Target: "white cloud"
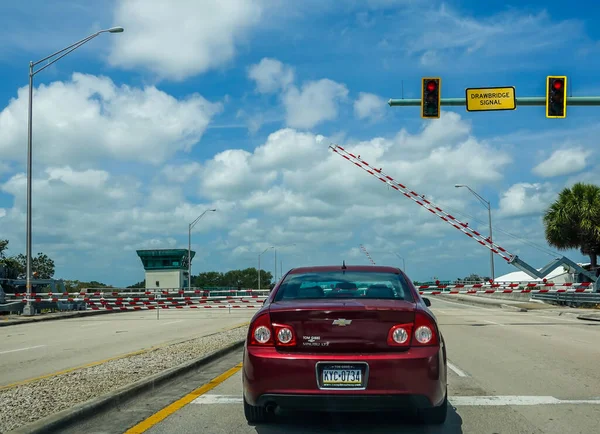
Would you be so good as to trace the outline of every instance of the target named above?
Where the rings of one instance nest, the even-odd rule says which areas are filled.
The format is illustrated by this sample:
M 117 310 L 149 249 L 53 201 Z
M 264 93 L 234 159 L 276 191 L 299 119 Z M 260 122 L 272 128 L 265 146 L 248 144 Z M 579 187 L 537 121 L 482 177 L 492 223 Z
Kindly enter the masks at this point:
M 576 173 L 586 168 L 588 160 L 592 153 L 592 151 L 579 146 L 568 148 L 560 149 L 553 152 L 550 157 L 533 168 L 532 172 L 537 175 L 545 178 L 572 174 Z
M 205 196 L 217 199 L 231 198 L 237 200 L 244 197 L 254 189 L 265 187 L 276 178 L 276 173 L 272 171 L 265 171 L 259 172 L 252 169 L 248 160 L 251 155 L 249 152 L 237 149 L 231 149 L 220 153 L 206 163 L 201 175 L 202 179 L 202 192 Z
M 354 103 L 354 111 L 357 118 L 362 119 L 368 119 L 377 120 L 382 118 L 387 107 L 387 102 L 382 98 L 377 95 L 369 93 L 361 92 L 358 98 Z
M 551 185 L 538 183 L 516 183 L 503 193 L 499 205 L 499 211 L 502 216 L 511 217 L 530 216 L 528 215 L 541 214 L 547 208 L 556 197 L 556 193 Z
M 109 78 L 75 73 L 69 82 L 55 82 L 37 87 L 34 95 L 33 132 L 36 159 L 47 164 L 63 164 L 67 155 L 71 164 L 78 162 L 91 162 L 103 157 L 132 161 L 141 161 L 156 164 L 164 161 L 178 151 L 189 151 L 202 137 L 212 117 L 221 110 L 221 104 L 213 104 L 196 93 L 183 99 L 178 99 L 152 86 L 141 88 L 118 86 Z M 19 89 L 17 98 L 12 100 L 0 114 L 0 159 L 22 161 L 25 157 L 23 150 L 23 137 L 27 137 L 27 87 Z
M 348 90 L 345 85 L 336 82 L 328 79 L 322 79 L 317 81 L 311 81 L 304 84 L 300 90 L 296 87 L 292 87 L 283 95 L 283 100 L 287 115 L 287 123 L 290 127 L 305 129 L 310 129 L 323 122 L 336 119 L 338 114 L 338 103 L 347 99 L 348 94 Z
M 0 208 L 0 218 L 5 217 L 7 215 L 7 211 L 3 208 Z
M 251 66 L 248 71 L 248 77 L 256 82 L 257 90 L 261 93 L 271 93 L 279 91 L 286 88 L 294 82 L 294 72 L 292 68 L 285 65 L 277 59 L 263 58 L 259 63 Z
M 428 67 L 442 64 L 463 70 L 468 65 L 477 64 L 477 68 L 496 68 L 508 65 L 517 57 L 526 59 L 521 65 L 531 64 L 531 56 L 557 45 L 567 47 L 571 45 L 586 46 L 591 43 L 585 34 L 585 26 L 582 20 L 566 19 L 568 20 L 553 19 L 547 11 L 531 13 L 514 8 L 498 13 L 474 17 L 461 12 L 445 3 L 433 2 L 409 2 L 396 16 L 393 27 L 381 31 L 381 40 L 385 40 L 391 50 L 398 46 L 402 47 L 410 59 L 419 59 L 421 65 Z M 553 37 L 558 34 L 565 36 L 559 42 Z M 493 58 L 497 62 L 482 62 L 482 59 Z M 499 65 L 499 59 L 507 60 Z
M 186 164 L 178 165 L 168 165 L 163 168 L 161 172 L 162 172 L 167 180 L 172 182 L 181 183 L 185 182 L 194 177 L 198 175 L 202 169 L 202 165 L 197 162 L 191 162 Z
M 33 221 L 34 237 L 34 250 L 46 252 L 57 261 L 59 276 L 68 267 L 74 275 L 70 278 L 93 278 L 93 273 L 101 273 L 104 279 L 124 279 L 128 281 L 136 281 L 129 273 L 141 273 L 141 267 L 136 256 L 130 251 L 146 247 L 166 248 L 184 244 L 176 238 L 187 231 L 187 224 L 208 208 L 218 208 L 220 213 L 208 213 L 194 229 L 195 236 L 216 231 L 232 225 L 236 218 L 232 204 L 218 201 L 207 203 L 187 203 L 177 186 L 147 185 L 130 176 L 115 175 L 103 170 L 76 170 L 68 166 L 61 166 L 34 173 L 33 188 L 35 193 Z M 26 177 L 20 172 L 0 186 L 0 191 L 13 196 L 15 203 L 2 219 L 2 234 L 10 239 L 15 251 L 23 251 L 25 241 L 21 228 L 25 224 L 25 205 Z
M 111 64 L 133 69 L 141 67 L 148 68 L 162 78 L 181 80 L 220 66 L 230 61 L 235 55 L 236 47 L 260 21 L 265 2 L 261 0 L 180 0 L 170 3 L 142 0 L 121 0 L 117 5 L 114 16 L 114 22 L 125 27 L 125 33 L 114 39 L 110 60 Z
M 264 242 L 266 235 L 270 243 L 301 242 L 314 232 L 322 234 L 323 239 L 333 239 L 328 233 L 343 237 L 368 221 L 373 235 L 385 238 L 386 233 L 403 241 L 422 236 L 441 236 L 454 230 L 448 227 L 444 233 L 444 223 L 432 219 L 430 214 L 328 149 L 328 141 L 324 137 L 287 128 L 271 134 L 264 145 L 257 147 L 252 153 L 240 150 L 221 153 L 205 164 L 212 170 L 201 172 L 202 194 L 228 201 L 239 201 L 240 209 L 248 213 L 261 212 L 262 218 L 249 220 L 253 230 L 236 229 L 229 235 L 249 244 L 248 250 L 257 250 L 255 243 Z M 442 146 L 436 141 L 438 126 L 431 122 L 418 136 L 405 132 L 400 139 L 375 138 L 370 141 L 344 144 L 345 148 L 358 155 L 376 167 L 383 167 L 387 173 L 436 202 L 439 197 L 442 207 L 448 204 L 460 209 L 468 199 L 453 187 L 455 183 L 468 183 L 474 186 L 492 183 L 502 179 L 503 168 L 511 162 L 511 158 L 502 151 L 480 142 L 470 135 L 470 126 L 457 115 L 452 113 L 442 120 L 451 139 Z M 422 154 L 402 151 L 407 144 L 429 150 Z

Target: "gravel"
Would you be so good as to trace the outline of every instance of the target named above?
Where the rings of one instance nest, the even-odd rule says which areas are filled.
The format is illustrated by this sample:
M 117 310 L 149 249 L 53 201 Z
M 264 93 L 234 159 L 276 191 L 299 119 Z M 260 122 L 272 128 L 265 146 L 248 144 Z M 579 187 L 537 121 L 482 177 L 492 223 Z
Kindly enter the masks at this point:
M 154 349 L 144 353 L 113 360 L 94 366 L 43 379 L 4 390 L 0 390 L 0 433 L 4 433 L 94 398 L 99 397 L 149 376 L 198 358 L 246 338 L 246 326 Z

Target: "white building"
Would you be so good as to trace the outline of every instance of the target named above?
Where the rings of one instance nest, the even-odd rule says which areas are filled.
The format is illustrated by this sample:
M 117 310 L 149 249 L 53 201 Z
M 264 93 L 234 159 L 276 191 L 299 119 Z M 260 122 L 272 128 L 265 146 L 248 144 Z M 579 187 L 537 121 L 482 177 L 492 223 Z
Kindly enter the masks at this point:
M 157 288 L 184 288 L 188 286 L 188 249 L 154 249 L 152 250 L 138 250 L 136 251 L 142 262 L 145 270 L 145 285 L 146 289 Z M 192 260 L 195 255 L 195 251 L 191 251 L 190 253 Z
M 544 277 L 549 281 L 556 283 L 571 283 L 576 282 L 576 274 L 574 270 L 564 265 L 560 265 Z M 542 282 L 543 279 L 534 278 L 522 271 L 516 271 L 495 278 L 495 283 L 510 282 Z M 584 267 L 590 265 L 578 263 L 578 265 Z M 539 267 L 538 271 L 542 269 Z

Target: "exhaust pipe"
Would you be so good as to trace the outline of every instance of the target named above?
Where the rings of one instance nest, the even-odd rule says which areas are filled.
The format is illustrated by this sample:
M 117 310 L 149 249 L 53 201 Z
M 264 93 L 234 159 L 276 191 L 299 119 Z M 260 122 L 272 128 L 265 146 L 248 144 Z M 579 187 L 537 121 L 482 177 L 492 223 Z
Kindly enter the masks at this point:
M 277 406 L 276 405 L 275 403 L 268 403 L 265 407 L 266 412 L 269 414 L 274 414 Z

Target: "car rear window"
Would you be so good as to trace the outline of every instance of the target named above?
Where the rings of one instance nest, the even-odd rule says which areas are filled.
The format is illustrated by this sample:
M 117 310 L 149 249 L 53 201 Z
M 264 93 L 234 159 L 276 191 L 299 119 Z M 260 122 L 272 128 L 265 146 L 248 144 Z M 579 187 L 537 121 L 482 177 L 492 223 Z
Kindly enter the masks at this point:
M 353 299 L 382 299 L 414 301 L 412 293 L 403 275 L 399 274 L 380 272 L 346 271 L 335 271 L 299 274 L 288 274 L 275 295 L 275 301 L 306 299 L 346 298 Z

